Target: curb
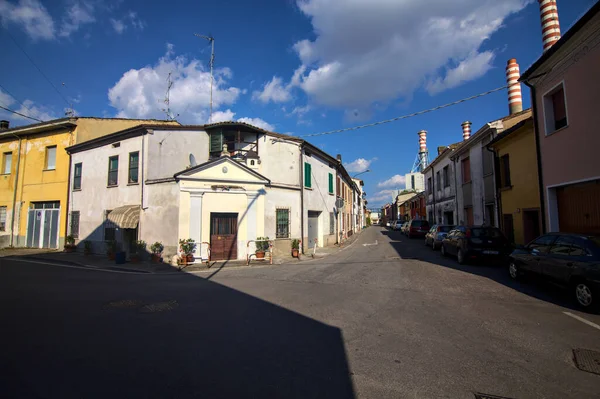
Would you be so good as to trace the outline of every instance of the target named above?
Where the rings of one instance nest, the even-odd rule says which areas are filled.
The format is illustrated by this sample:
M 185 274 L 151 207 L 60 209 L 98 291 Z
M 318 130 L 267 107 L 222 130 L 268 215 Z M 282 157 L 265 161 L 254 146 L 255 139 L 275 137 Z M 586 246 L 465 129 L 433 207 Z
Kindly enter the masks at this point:
M 68 266 L 73 266 L 95 270 L 109 270 L 125 272 L 131 273 L 146 274 L 165 274 L 171 272 L 160 273 L 156 273 L 146 270 L 137 269 L 120 267 L 116 266 L 111 266 L 103 267 L 84 264 L 83 263 L 66 260 L 61 260 L 36 256 L 7 256 L 6 259 L 10 259 L 22 261 L 28 261 L 26 260 L 36 261 Z

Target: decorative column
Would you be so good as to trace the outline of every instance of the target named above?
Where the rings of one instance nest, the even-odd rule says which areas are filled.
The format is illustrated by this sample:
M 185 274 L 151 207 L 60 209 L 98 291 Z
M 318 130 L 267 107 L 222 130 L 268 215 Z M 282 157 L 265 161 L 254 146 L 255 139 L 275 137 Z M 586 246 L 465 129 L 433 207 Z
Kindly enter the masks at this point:
M 257 237 L 257 205 L 259 194 L 258 192 L 247 192 L 247 211 L 246 216 L 247 224 L 246 222 L 247 230 L 247 241 L 251 240 L 255 240 Z
M 201 258 L 202 226 L 202 198 L 205 192 L 190 192 L 190 206 L 189 235 L 197 244 L 195 254 L 194 253 L 195 258 Z

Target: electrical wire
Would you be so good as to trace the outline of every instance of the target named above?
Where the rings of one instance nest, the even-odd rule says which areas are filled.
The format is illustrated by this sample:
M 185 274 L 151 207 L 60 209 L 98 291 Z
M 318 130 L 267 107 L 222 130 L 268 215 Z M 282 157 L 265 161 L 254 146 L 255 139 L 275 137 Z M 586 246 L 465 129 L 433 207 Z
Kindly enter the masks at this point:
M 10 96 L 22 106 L 30 112 L 32 112 L 30 108 L 28 107 L 22 102 L 18 99 L 10 92 L 3 86 L 0 83 L 0 89 L 6 93 Z
M 413 113 L 389 119 L 367 124 L 325 132 L 302 135 L 297 137 L 311 137 L 327 135 L 362 129 L 365 128 L 389 123 L 404 119 L 405 119 L 439 110 L 445 108 L 476 99 L 508 88 L 508 84 L 503 86 L 475 95 L 461 99 L 456 101 Z
M 10 109 L 0 105 L 0 109 L 2 109 L 12 113 L 23 117 L 26 118 L 40 122 L 44 122 L 44 121 L 21 113 Z

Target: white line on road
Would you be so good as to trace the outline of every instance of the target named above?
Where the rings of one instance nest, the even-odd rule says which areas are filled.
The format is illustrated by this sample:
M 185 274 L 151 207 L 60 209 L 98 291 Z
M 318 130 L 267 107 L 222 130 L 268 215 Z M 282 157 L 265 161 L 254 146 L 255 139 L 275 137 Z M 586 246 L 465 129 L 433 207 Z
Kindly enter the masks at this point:
M 587 320 L 583 318 L 573 314 L 569 312 L 563 312 L 564 314 L 573 318 L 586 324 L 599 330 L 600 330 L 600 325 L 597 324 Z
M 376 240 L 375 243 L 366 243 L 362 245 L 364 246 L 371 246 L 378 245 L 378 240 Z

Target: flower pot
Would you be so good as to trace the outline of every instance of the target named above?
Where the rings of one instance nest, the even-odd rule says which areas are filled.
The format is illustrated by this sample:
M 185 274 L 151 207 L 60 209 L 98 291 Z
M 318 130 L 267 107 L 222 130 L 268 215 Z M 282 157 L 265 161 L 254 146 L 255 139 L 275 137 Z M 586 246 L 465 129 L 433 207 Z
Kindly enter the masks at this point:
M 186 257 L 186 262 L 189 263 L 193 263 L 195 259 L 193 254 L 188 254 Z
M 71 253 L 75 251 L 75 246 L 69 245 L 65 245 L 64 248 L 64 252 Z
M 265 251 L 256 251 L 256 258 L 259 259 L 264 259 L 265 257 Z
M 151 257 L 152 262 L 155 263 L 160 263 L 162 259 L 161 258 L 161 254 L 157 254 L 153 253 Z
M 298 258 L 299 256 L 299 250 L 297 249 L 292 249 L 292 255 L 294 258 Z

